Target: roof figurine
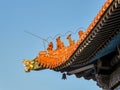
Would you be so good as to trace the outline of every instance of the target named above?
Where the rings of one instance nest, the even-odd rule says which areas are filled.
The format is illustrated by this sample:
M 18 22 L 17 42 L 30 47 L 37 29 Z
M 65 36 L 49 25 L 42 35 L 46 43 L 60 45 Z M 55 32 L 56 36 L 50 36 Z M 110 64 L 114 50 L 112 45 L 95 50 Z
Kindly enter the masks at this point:
M 59 35 L 56 39 L 56 47 L 57 45 L 56 50 L 61 49 L 64 47 L 64 44 L 61 40 Z
M 22 61 L 24 66 L 26 67 L 25 70 L 25 72 L 30 72 L 32 70 L 42 70 L 43 69 L 42 66 L 38 65 L 38 63 L 34 60 L 36 59 L 32 60 L 24 60 Z
M 52 51 L 53 49 L 53 44 L 54 43 L 50 42 L 47 49 L 48 51 Z
M 72 40 L 71 35 L 70 33 L 67 37 L 67 38 L 69 42 L 70 47 L 72 45 L 76 43 Z

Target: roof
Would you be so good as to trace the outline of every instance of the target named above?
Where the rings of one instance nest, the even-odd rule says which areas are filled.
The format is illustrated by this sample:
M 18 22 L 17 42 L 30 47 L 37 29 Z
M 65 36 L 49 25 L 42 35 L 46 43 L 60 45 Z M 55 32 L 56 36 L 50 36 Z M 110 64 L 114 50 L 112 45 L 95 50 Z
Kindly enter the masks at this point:
M 57 71 L 68 71 L 66 72 L 73 70 L 77 68 L 80 68 L 89 64 L 93 63 L 101 57 L 114 51 L 116 46 L 120 44 L 120 0 L 107 0 L 107 2 L 105 3 L 100 11 L 94 19 L 93 21 L 88 28 L 86 32 L 88 32 L 88 33 L 80 44 L 76 50 L 72 55 L 67 62 L 63 64 L 56 68 L 54 69 Z M 100 17 L 99 18 L 99 19 L 96 18 Z M 95 21 L 98 20 L 97 22 Z
M 48 47 L 47 51 L 41 51 L 40 50 L 39 55 L 32 61 L 36 63 L 35 64 L 29 61 L 30 65 L 29 65 L 25 62 L 24 62 L 28 68 L 27 67 L 27 71 L 31 70 L 48 69 L 48 68 L 56 71 L 66 72 L 70 73 L 69 72 L 83 67 L 93 63 L 101 57 L 102 57 L 114 51 L 116 46 L 119 44 L 120 44 L 120 0 L 107 0 L 97 15 L 89 26 L 85 32 L 80 31 L 79 33 L 80 39 L 76 42 L 78 43 L 74 43 L 70 36 L 66 39 L 68 39 L 70 43 L 70 45 L 66 47 L 62 41 L 61 41 L 59 36 L 57 39 L 56 38 L 57 46 L 55 50 L 53 50 L 52 41 L 48 46 Z M 37 65 L 38 68 L 33 68 Z M 39 66 L 41 67 L 38 67 Z

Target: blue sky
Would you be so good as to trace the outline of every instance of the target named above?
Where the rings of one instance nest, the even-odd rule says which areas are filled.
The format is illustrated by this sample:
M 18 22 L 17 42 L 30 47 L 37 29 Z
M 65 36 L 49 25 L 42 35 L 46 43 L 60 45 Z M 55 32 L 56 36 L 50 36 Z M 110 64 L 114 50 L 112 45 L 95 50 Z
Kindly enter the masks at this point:
M 76 32 L 79 29 L 85 30 L 91 22 L 98 12 L 106 0 L 0 0 L 0 64 L 1 62 L 0 69 L 0 90 L 102 90 L 96 86 L 96 82 L 91 81 L 93 80 L 88 81 L 82 78 L 80 79 L 76 78 L 74 75 L 70 76 L 67 77 L 67 80 L 61 80 L 62 73 L 56 72 L 49 70 L 39 71 L 37 72 L 33 71 L 29 73 L 25 73 L 24 71 L 24 67 L 22 64 L 22 60 L 25 59 L 32 59 L 39 54 L 38 53 L 38 52 L 44 50 L 44 48 L 43 41 L 39 38 L 33 36 L 25 32 L 26 31 L 30 32 L 43 38 L 46 38 L 50 36 L 54 37 L 57 34 L 64 34 L 68 31 Z M 78 36 L 79 35 L 75 34 L 73 36 L 74 40 L 78 40 Z M 66 37 L 62 37 L 62 39 L 65 43 L 67 45 Z M 55 40 L 52 40 L 54 43 L 55 45 Z M 46 45 L 47 47 L 47 42 Z

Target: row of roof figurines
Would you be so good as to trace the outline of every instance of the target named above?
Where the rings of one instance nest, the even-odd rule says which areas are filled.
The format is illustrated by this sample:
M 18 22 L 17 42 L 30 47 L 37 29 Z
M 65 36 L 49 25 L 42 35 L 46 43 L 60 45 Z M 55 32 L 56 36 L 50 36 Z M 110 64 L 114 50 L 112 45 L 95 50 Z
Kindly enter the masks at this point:
M 53 50 L 53 44 L 51 41 L 48 45 L 47 51 L 40 51 L 38 55 L 39 56 L 37 56 L 32 60 L 24 60 L 22 61 L 24 65 L 26 68 L 25 67 L 25 72 L 29 72 L 30 70 L 34 70 L 49 69 L 47 68 L 52 69 L 58 66 L 59 66 L 64 63 L 66 62 L 76 49 L 81 41 L 81 40 L 80 36 L 81 38 L 83 34 L 84 36 L 84 32 L 81 30 L 78 32 L 79 36 L 80 39 L 75 43 L 73 39 L 72 41 L 71 34 L 68 35 L 67 38 L 69 42 L 69 46 L 65 46 L 63 42 L 61 40 L 59 35 L 56 39 L 56 48 L 57 49 Z

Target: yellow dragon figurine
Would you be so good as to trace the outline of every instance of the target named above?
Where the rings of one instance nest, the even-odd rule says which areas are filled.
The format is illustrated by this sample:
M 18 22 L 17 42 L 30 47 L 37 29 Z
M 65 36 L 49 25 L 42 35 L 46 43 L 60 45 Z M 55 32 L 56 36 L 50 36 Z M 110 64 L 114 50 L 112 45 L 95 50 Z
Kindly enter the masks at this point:
M 22 61 L 23 65 L 27 68 L 25 68 L 25 72 L 30 72 L 32 70 L 42 70 L 43 69 L 41 65 L 40 67 L 37 62 L 34 60 L 24 60 Z

